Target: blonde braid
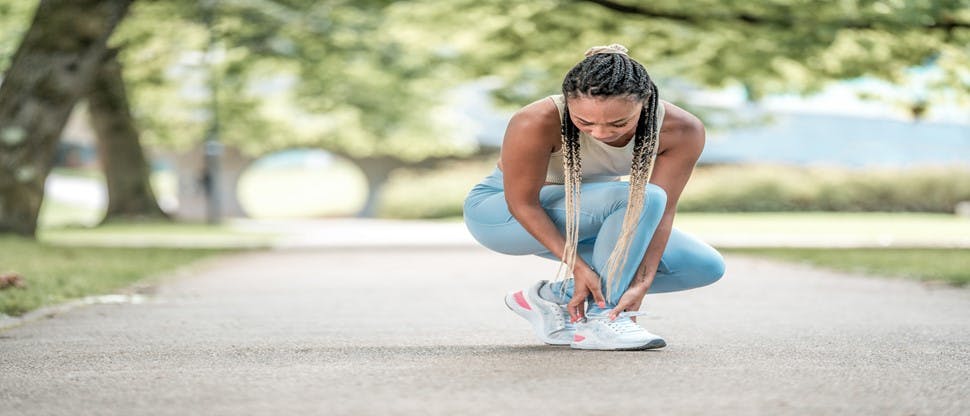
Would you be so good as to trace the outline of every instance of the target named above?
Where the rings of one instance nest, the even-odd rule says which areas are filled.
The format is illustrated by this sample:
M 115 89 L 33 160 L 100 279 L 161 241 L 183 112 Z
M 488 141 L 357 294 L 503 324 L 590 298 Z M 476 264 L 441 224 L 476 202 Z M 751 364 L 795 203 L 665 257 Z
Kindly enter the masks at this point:
M 565 245 L 559 270 L 556 275 L 557 280 L 572 277 L 578 250 L 578 231 L 582 165 L 580 155 L 579 132 L 577 127 L 570 121 L 568 106 L 564 110 L 564 121 L 561 130 L 563 158 L 564 183 L 566 208 L 565 239 Z M 567 268 L 563 272 L 563 267 Z
M 656 87 L 652 85 L 650 98 L 642 110 L 640 118 L 634 138 L 634 152 L 630 177 L 628 202 L 621 229 L 621 233 L 607 261 L 603 272 L 606 276 L 607 298 L 611 297 L 619 280 L 616 278 L 619 271 L 623 270 L 628 259 L 630 244 L 636 230 L 645 202 L 646 186 L 649 182 L 658 147 L 657 112 L 658 100 Z
M 634 152 L 631 168 L 628 203 L 620 235 L 602 271 L 597 271 L 602 278 L 605 274 L 607 299 L 611 298 L 619 281 L 616 277 L 625 266 L 629 255 L 629 248 L 644 207 L 646 190 L 657 154 L 659 137 L 657 113 L 659 102 L 659 93 L 643 66 L 628 56 L 623 45 L 611 45 L 607 47 L 595 47 L 587 51 L 587 57 L 568 72 L 563 82 L 563 95 L 567 99 L 561 127 L 566 211 L 566 241 L 557 279 L 572 277 L 578 251 L 580 200 L 582 173 L 579 139 L 579 130 L 572 122 L 569 114 L 568 99 L 579 96 L 608 97 L 631 96 L 645 103 L 640 115 L 634 137 Z

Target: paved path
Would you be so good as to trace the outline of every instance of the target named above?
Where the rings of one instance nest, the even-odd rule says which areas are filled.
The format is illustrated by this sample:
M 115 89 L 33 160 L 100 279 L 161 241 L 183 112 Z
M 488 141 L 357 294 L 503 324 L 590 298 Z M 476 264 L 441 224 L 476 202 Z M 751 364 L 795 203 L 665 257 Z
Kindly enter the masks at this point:
M 141 302 L 87 306 L 0 332 L 0 415 L 268 414 L 384 415 L 603 414 L 775 414 L 970 415 L 970 290 L 828 273 L 738 257 L 728 257 L 728 273 L 720 283 L 690 292 L 647 297 L 645 326 L 668 339 L 668 348 L 654 351 L 617 353 L 587 352 L 537 344 L 525 323 L 504 308 L 501 299 L 506 290 L 523 287 L 555 272 L 555 263 L 535 258 L 500 256 L 477 248 L 365 248 L 281 250 L 239 255 L 208 261 L 174 275 Z

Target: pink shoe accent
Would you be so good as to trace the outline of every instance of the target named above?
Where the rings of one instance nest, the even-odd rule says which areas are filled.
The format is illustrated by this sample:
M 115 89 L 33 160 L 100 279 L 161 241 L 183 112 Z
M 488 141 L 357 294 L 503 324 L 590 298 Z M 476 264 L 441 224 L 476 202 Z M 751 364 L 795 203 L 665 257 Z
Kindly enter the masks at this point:
M 579 335 L 574 335 L 574 342 L 580 342 L 587 338 L 586 337 Z
M 518 304 L 518 305 L 527 310 L 532 310 L 531 306 L 528 303 L 524 297 L 523 292 L 524 291 L 518 291 L 513 295 L 515 300 Z

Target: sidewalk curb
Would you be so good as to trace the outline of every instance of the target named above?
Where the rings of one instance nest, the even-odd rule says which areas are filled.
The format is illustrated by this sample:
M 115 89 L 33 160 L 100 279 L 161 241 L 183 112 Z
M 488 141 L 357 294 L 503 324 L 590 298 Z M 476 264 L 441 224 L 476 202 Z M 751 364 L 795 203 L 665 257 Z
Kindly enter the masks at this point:
M 98 295 L 69 300 L 62 303 L 39 308 L 17 317 L 0 314 L 0 333 L 7 330 L 40 320 L 52 318 L 58 315 L 86 306 L 104 304 L 137 303 L 141 303 L 147 296 L 139 294 L 109 294 L 107 295 Z

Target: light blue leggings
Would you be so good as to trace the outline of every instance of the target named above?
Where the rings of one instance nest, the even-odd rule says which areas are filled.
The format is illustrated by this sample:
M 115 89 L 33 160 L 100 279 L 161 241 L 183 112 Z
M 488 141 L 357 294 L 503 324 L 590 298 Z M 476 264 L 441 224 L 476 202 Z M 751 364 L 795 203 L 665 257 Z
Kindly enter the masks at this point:
M 496 252 L 513 255 L 536 255 L 560 261 L 521 226 L 509 211 L 503 190 L 502 171 L 496 170 L 471 190 L 464 203 L 464 220 L 469 231 L 478 242 Z M 601 273 L 620 233 L 629 193 L 628 182 L 609 182 L 584 182 L 581 186 L 579 237 L 578 253 L 597 273 Z M 649 293 L 681 291 L 711 284 L 723 275 L 725 266 L 721 255 L 709 245 L 674 228 L 671 233 Z M 665 209 L 666 195 L 662 188 L 648 184 L 645 205 L 629 248 L 629 257 L 616 282 L 608 306 L 613 307 L 631 283 Z M 563 232 L 566 217 L 564 185 L 545 185 L 539 193 L 540 203 L 557 227 Z M 569 279 L 552 288 L 554 293 L 565 293 L 564 301 L 572 297 L 573 281 Z M 603 294 L 607 293 L 603 278 Z

